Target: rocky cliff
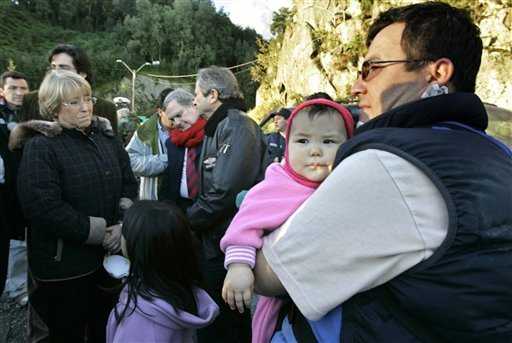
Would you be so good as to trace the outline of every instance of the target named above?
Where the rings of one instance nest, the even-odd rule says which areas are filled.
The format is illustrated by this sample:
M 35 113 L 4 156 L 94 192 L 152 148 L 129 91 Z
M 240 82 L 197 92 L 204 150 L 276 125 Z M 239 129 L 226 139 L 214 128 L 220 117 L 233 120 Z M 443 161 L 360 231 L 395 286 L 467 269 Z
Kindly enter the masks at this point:
M 366 30 L 378 13 L 392 6 L 404 5 L 414 2 L 401 0 L 295 0 L 290 10 L 280 11 L 274 20 L 272 28 L 276 35 L 270 42 L 262 42 L 257 66 L 253 70 L 253 76 L 261 82 L 257 95 L 257 105 L 252 114 L 255 118 L 260 118 L 269 111 L 280 106 L 289 106 L 301 100 L 303 96 L 319 91 L 323 91 L 338 99 L 350 100 L 350 88 L 357 76 L 357 67 L 361 62 L 365 51 L 364 42 Z M 477 94 L 485 101 L 512 111 L 512 0 L 447 0 L 453 5 L 468 9 L 479 26 L 484 44 L 483 60 L 477 83 Z M 512 112 L 504 110 L 496 114 L 491 114 L 490 131 L 512 144 Z

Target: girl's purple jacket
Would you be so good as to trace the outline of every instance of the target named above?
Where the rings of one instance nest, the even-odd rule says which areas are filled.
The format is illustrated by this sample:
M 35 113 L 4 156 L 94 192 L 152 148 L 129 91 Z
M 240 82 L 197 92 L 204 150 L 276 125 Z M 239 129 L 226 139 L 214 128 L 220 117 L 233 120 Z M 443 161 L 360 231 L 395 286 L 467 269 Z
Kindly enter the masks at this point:
M 198 316 L 182 311 L 177 310 L 167 302 L 158 298 L 154 298 L 149 301 L 139 296 L 137 298 L 137 307 L 133 313 L 123 319 L 118 326 L 115 318 L 114 309 L 110 314 L 107 326 L 107 343 L 125 343 L 162 342 L 193 343 L 196 329 L 204 327 L 212 323 L 219 313 L 219 308 L 206 292 L 202 289 L 196 288 L 194 292 L 198 310 Z M 127 298 L 127 291 L 126 287 L 121 292 L 118 304 L 116 306 L 119 312 L 124 308 Z

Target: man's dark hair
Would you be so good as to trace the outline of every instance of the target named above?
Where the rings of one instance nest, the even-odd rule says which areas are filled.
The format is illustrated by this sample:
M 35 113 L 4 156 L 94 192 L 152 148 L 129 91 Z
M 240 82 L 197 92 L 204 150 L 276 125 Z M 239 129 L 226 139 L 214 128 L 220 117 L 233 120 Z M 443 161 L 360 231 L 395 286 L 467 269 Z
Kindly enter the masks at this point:
M 164 88 L 166 89 L 162 90 L 158 96 L 157 100 L 156 109 L 164 109 L 163 104 L 168 94 L 175 90 L 172 88 Z
M 87 55 L 84 50 L 77 46 L 70 44 L 59 44 L 51 51 L 48 58 L 48 62 L 51 64 L 53 56 L 59 54 L 64 53 L 68 55 L 72 58 L 74 66 L 78 73 L 86 73 L 86 79 L 92 86 L 93 78 L 91 64 L 89 59 Z
M 277 115 L 281 116 L 286 119 L 288 119 L 290 116 L 292 112 L 293 108 L 288 108 L 282 107 L 284 108 L 281 108 L 277 111 L 272 113 L 272 117 Z
M 13 71 L 7 71 L 0 75 L 0 88 L 3 88 L 5 84 L 5 82 L 7 78 L 18 79 L 22 79 L 28 82 L 28 81 L 27 77 L 23 74 L 19 72 Z
M 328 93 L 322 92 L 317 92 L 315 93 L 314 93 L 305 97 L 304 100 L 305 101 L 316 99 L 324 99 L 328 100 L 333 101 L 332 97 L 327 94 Z
M 475 92 L 476 77 L 480 66 L 483 47 L 479 29 L 475 24 L 466 10 L 453 7 L 445 3 L 439 2 L 425 2 L 391 9 L 382 13 L 370 27 L 366 43 L 367 48 L 379 32 L 384 28 L 395 23 L 404 23 L 405 27 L 402 36 L 401 45 L 408 59 L 434 61 L 441 58 L 449 58 L 454 65 L 454 73 L 450 81 L 457 91 Z M 412 70 L 422 67 L 425 63 L 408 63 L 405 68 Z

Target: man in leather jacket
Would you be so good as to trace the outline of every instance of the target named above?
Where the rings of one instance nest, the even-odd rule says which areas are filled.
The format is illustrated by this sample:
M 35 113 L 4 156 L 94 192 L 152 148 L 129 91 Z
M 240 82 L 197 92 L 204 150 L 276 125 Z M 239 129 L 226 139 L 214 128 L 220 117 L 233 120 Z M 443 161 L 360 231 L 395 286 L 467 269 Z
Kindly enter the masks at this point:
M 201 116 L 207 120 L 199 167 L 200 191 L 195 203 L 188 209 L 187 214 L 193 230 L 201 241 L 201 266 L 204 276 L 206 289 L 220 307 L 221 313 L 212 325 L 198 332 L 199 342 L 248 342 L 250 338 L 250 313 L 240 314 L 229 309 L 221 297 L 221 290 L 226 271 L 223 266 L 224 256 L 219 247 L 219 243 L 236 211 L 235 198 L 240 191 L 250 189 L 262 176 L 266 148 L 264 137 L 258 125 L 244 113 L 243 98 L 236 79 L 232 72 L 225 68 L 214 66 L 199 70 L 196 84 L 194 104 Z

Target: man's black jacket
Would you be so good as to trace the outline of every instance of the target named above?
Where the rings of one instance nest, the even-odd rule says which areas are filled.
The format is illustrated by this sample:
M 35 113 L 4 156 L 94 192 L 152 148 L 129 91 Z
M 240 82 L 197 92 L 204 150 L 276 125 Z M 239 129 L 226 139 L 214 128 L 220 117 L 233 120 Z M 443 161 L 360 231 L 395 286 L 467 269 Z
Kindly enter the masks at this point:
M 236 212 L 235 200 L 236 196 L 240 191 L 249 189 L 258 182 L 263 174 L 264 162 L 266 152 L 265 139 L 258 125 L 244 113 L 228 103 L 224 103 L 210 118 L 205 128 L 205 134 L 200 159 L 200 192 L 194 204 L 186 211 L 193 230 L 197 233 L 202 243 L 202 250 L 206 258 L 213 258 L 222 255 L 219 245 L 220 241 Z

